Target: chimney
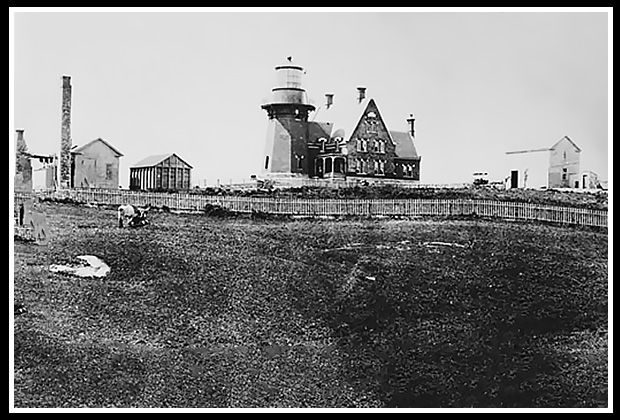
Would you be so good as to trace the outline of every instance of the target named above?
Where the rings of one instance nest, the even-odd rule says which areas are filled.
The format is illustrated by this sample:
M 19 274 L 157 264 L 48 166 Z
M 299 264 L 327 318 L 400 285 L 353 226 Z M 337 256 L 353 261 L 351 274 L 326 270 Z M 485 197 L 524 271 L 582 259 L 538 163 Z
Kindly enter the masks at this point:
M 28 152 L 28 151 L 26 143 L 24 139 L 24 129 L 16 129 L 17 138 L 16 141 L 16 150 L 15 148 L 17 160 L 18 158 L 25 156 Z
M 329 109 L 332 104 L 333 106 L 333 100 L 334 94 L 328 93 L 325 94 L 326 100 L 326 109 Z
M 72 145 L 71 132 L 71 89 L 70 76 L 62 76 L 62 105 L 61 128 L 60 160 L 59 165 L 59 186 L 62 188 L 71 188 L 71 149 Z
M 358 103 L 361 103 L 365 98 L 366 87 L 357 87 L 358 95 Z
M 409 124 L 410 129 L 409 130 L 412 137 L 415 137 L 415 132 L 414 125 L 415 119 L 413 114 L 410 114 L 410 118 L 406 119 Z

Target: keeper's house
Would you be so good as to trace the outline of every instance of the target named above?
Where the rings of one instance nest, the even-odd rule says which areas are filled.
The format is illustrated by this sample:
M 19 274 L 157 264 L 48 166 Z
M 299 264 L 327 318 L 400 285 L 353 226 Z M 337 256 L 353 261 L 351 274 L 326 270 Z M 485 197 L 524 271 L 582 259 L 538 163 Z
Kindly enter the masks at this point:
M 404 131 L 389 130 L 374 99 L 366 97 L 366 87 L 357 87 L 357 97 L 346 95 L 341 104 L 334 101 L 334 94 L 329 93 L 325 95 L 326 102 L 317 109 L 309 100 L 301 82 L 304 69 L 292 62 L 292 57 L 288 57 L 288 62 L 276 67 L 277 83 L 272 90 L 271 101 L 261 106 L 269 117 L 261 174 L 266 178 L 285 180 L 316 178 L 363 180 L 395 179 L 412 182 L 420 182 L 420 158 L 414 145 L 414 119 L 412 114 L 407 120 L 410 130 Z
M 130 167 L 130 189 L 135 190 L 185 190 L 191 188 L 191 170 L 194 168 L 184 160 L 174 153 L 170 154 L 154 155 L 147 157 Z

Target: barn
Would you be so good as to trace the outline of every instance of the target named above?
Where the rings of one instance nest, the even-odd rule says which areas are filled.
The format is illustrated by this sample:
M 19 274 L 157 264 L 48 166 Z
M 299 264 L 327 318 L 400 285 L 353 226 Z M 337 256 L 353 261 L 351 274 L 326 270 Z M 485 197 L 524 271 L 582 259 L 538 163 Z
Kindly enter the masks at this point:
M 130 189 L 135 190 L 182 190 L 191 188 L 191 171 L 193 167 L 183 159 L 174 153 L 169 154 L 153 155 L 145 158 L 138 162 L 130 168 Z

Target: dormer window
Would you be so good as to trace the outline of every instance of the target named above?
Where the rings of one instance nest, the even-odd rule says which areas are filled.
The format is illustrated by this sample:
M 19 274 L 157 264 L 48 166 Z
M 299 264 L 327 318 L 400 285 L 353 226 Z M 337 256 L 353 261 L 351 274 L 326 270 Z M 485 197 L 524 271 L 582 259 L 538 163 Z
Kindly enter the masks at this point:
M 296 156 L 297 164 L 297 168 L 298 170 L 302 170 L 303 168 L 303 164 L 304 156 L 302 155 L 294 155 Z

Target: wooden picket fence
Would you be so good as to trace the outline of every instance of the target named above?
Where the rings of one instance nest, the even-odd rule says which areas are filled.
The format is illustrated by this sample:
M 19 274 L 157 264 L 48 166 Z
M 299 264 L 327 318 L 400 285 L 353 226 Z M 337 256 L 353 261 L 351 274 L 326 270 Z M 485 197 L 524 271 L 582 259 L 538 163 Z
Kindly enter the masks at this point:
M 172 210 L 191 211 L 202 211 L 207 204 L 220 206 L 234 212 L 249 213 L 256 211 L 272 214 L 321 217 L 336 216 L 381 216 L 390 217 L 443 216 L 447 217 L 475 215 L 482 217 L 496 218 L 512 220 L 524 220 L 548 222 L 571 225 L 602 227 L 608 227 L 608 211 L 529 203 L 485 200 L 457 199 L 319 199 L 225 196 L 182 193 L 162 193 L 121 190 L 93 189 L 72 189 L 57 191 L 42 191 L 35 193 L 39 198 L 70 199 L 78 202 L 117 205 L 129 203 L 140 206 L 167 207 Z M 33 194 L 16 193 L 16 199 L 25 198 Z

